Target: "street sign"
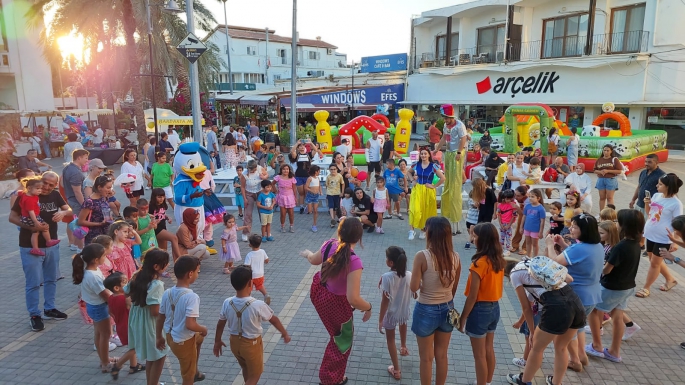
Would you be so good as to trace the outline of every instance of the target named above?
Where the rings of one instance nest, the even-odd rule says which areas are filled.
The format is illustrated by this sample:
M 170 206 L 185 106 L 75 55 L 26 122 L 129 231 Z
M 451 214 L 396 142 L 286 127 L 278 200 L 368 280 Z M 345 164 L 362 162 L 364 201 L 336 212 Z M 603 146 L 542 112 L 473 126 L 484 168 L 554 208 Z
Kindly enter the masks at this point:
M 207 49 L 206 45 L 198 38 L 192 33 L 188 33 L 188 35 L 177 45 L 177 49 L 191 64 L 195 62 Z
M 234 83 L 234 90 L 256 90 L 256 84 L 254 83 Z

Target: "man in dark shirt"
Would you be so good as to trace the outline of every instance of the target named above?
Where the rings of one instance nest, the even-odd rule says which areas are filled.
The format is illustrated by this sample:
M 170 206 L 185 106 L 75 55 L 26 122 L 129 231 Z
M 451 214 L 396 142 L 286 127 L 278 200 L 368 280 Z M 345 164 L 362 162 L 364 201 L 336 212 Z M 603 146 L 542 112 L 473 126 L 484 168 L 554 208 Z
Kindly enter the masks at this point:
M 649 191 L 652 196 L 658 192 L 656 187 L 659 180 L 666 173 L 658 167 L 658 156 L 655 154 L 648 154 L 645 159 L 645 169 L 640 174 L 637 187 L 629 204 L 629 208 L 641 211 L 645 216 L 645 206 L 644 202 L 645 194 L 645 190 Z
M 389 159 L 393 159 L 397 157 L 397 153 L 395 152 L 394 145 L 393 141 L 390 140 L 390 135 L 387 131 L 384 135 L 384 141 L 382 151 L 382 155 L 381 164 L 385 165 L 386 161 Z
M 18 165 L 18 169 L 29 169 L 33 171 L 37 174 L 41 173 L 40 167 L 43 167 L 48 170 L 52 170 L 52 166 L 38 160 L 37 159 L 37 152 L 34 148 L 30 150 L 28 150 L 26 156 L 19 158 Z
M 171 144 L 168 140 L 168 133 L 161 133 L 161 137 L 159 141 L 159 148 L 161 152 L 165 152 L 167 155 L 171 154 L 173 150 L 173 146 Z M 151 160 L 151 164 L 154 163 L 154 160 Z
M 49 171 L 42 175 L 43 184 L 42 191 L 39 197 L 40 216 L 45 223 L 37 223 L 33 226 L 29 226 L 21 222 L 21 209 L 17 200 L 11 209 L 8 222 L 20 227 L 19 236 L 19 248 L 22 265 L 25 276 L 25 293 L 27 309 L 30 315 L 30 325 L 32 331 L 40 331 L 44 329 L 43 319 L 65 320 L 68 316 L 55 308 L 56 281 L 59 277 L 59 245 L 46 248 L 44 237 L 38 237 L 38 247 L 44 251 L 45 256 L 35 256 L 30 254 L 31 247 L 31 236 L 33 232 L 49 230 L 51 239 L 58 239 L 57 231 L 59 222 L 66 216 L 72 216 L 72 211 L 55 187 L 59 185 L 59 177 L 56 173 Z M 39 305 L 41 283 L 44 288 L 44 316 L 41 316 Z

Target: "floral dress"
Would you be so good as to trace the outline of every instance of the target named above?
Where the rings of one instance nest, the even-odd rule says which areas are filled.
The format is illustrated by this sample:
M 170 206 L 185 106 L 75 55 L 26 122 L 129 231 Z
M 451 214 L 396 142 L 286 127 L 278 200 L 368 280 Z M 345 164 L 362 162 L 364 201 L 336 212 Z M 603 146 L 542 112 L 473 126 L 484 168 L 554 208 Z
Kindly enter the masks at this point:
M 231 229 L 225 228 L 221 236 L 221 239 L 226 241 L 226 245 L 227 251 L 225 254 L 222 247 L 219 257 L 220 261 L 225 262 L 235 262 L 241 260 L 240 250 L 237 241 L 237 233 L 235 224 Z
M 87 219 L 89 222 L 102 223 L 107 217 L 108 221 L 111 217 L 109 206 L 105 198 L 98 199 L 86 199 L 81 208 L 91 210 Z M 89 230 L 85 237 L 84 242 L 86 246 L 91 243 L 93 239 L 99 235 L 107 234 L 110 223 L 108 222 L 103 225 L 89 227 Z
M 124 273 L 129 280 L 137 269 L 133 259 L 132 253 L 132 249 L 133 241 L 126 239 L 123 246 L 119 246 L 115 243 L 112 247 L 112 252 L 109 257 L 114 265 L 114 270 Z

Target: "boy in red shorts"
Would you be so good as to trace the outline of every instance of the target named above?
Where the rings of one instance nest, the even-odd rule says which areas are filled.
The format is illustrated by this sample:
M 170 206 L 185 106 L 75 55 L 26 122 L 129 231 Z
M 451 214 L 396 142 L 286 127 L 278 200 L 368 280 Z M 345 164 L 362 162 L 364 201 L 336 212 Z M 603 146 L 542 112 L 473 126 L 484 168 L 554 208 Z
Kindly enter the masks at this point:
M 255 290 L 260 291 L 264 296 L 264 302 L 269 306 L 271 300 L 264 285 L 264 266 L 270 261 L 265 251 L 260 248 L 262 240 L 262 237 L 256 234 L 252 234 L 248 239 L 252 251 L 247 254 L 245 258 L 244 265 L 252 267 L 252 282 Z

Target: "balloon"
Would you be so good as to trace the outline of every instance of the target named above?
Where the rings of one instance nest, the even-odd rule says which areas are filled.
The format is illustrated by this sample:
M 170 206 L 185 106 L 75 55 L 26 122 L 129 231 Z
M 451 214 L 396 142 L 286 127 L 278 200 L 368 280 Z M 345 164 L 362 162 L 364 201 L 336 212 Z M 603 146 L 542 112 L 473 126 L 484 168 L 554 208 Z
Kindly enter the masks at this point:
M 154 126 L 154 122 L 149 122 L 148 124 L 147 122 L 147 127 L 153 129 L 155 125 Z
M 85 125 L 84 121 L 79 117 L 76 118 L 76 123 L 80 125 Z
M 359 171 L 356 177 L 356 178 L 363 181 L 364 180 L 366 180 L 368 175 L 367 172 L 363 171 Z
M 433 179 L 432 184 L 437 184 L 439 182 L 439 178 L 436 174 Z
M 350 172 L 351 176 L 355 178 L 358 176 L 359 172 L 359 170 L 357 168 L 353 167 Z

